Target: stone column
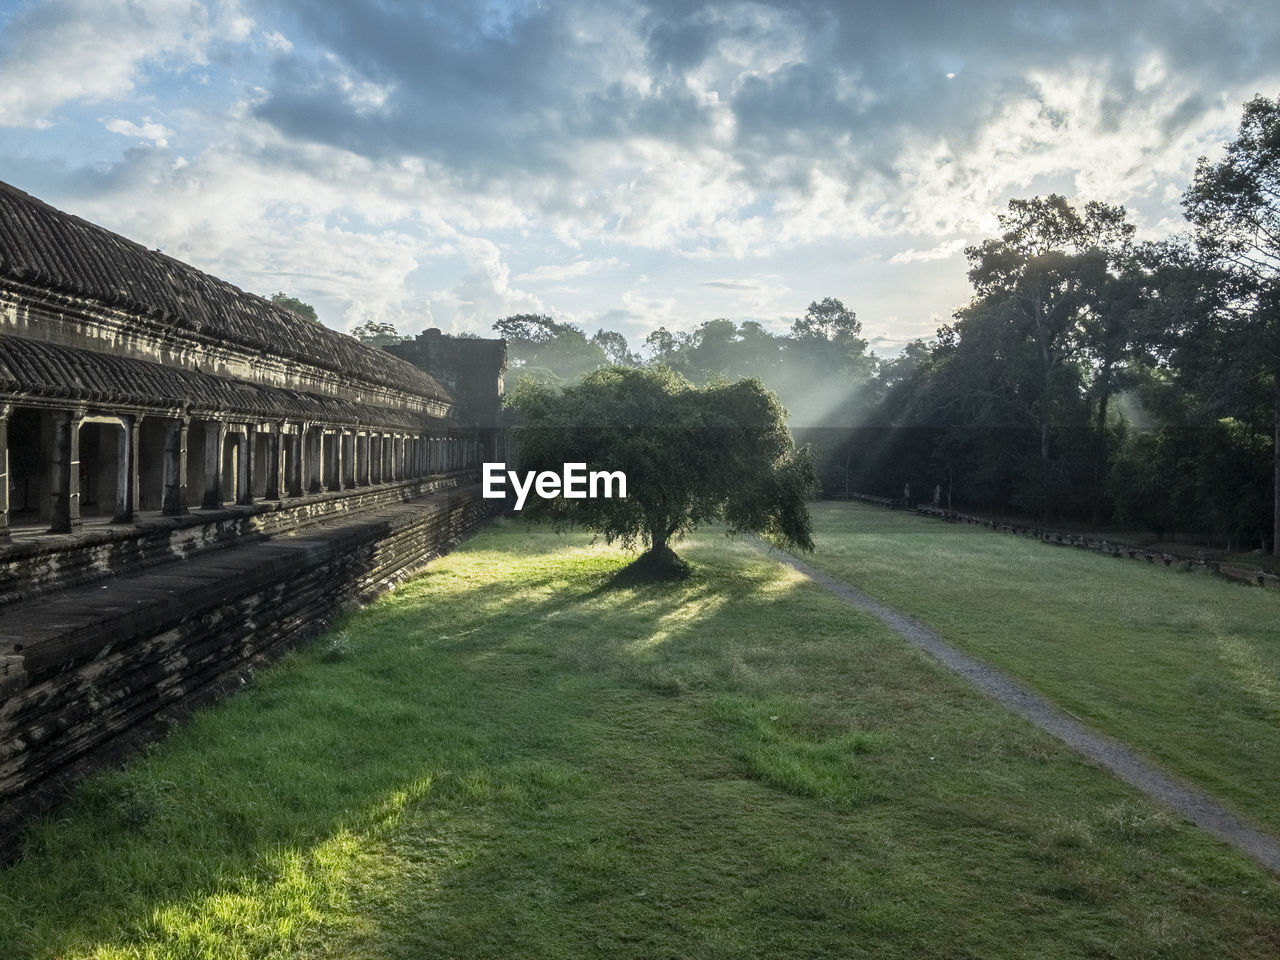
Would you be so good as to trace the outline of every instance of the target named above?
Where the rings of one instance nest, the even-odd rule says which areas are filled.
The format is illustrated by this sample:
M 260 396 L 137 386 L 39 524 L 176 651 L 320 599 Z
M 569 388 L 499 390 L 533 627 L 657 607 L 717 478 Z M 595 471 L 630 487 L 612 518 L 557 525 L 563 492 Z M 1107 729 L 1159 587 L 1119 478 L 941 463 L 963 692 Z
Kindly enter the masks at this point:
M 347 488 L 346 477 L 347 458 L 345 454 L 345 432 L 341 428 L 334 433 L 335 455 L 334 459 L 335 465 L 334 489 L 341 490 Z
M 299 472 L 300 490 L 303 495 L 315 491 L 316 487 L 312 480 L 312 468 L 315 458 L 311 449 L 310 436 L 311 423 L 304 421 L 300 423 L 299 444 Z
M 241 505 L 250 505 L 253 501 L 253 447 L 254 431 L 252 427 L 246 426 L 244 430 L 239 433 L 237 463 L 237 495 L 236 504 Z
M 10 507 L 9 491 L 8 446 L 8 421 L 13 409 L 9 404 L 0 404 L 0 544 L 8 543 L 12 540 L 9 529 Z
M 80 508 L 80 489 L 79 433 L 83 411 L 59 411 L 54 414 L 54 447 L 51 468 L 51 533 L 68 533 L 81 525 Z
M 202 506 L 208 509 L 221 509 L 223 503 L 221 454 L 226 432 L 226 424 L 220 420 L 215 423 L 205 422 L 205 489 L 203 493 Z
M 282 423 L 276 423 L 268 435 L 268 443 L 266 472 L 265 499 L 278 500 L 283 498 L 284 475 L 283 464 L 284 437 Z
M 314 441 L 309 444 L 308 454 L 309 492 L 320 492 L 324 490 L 323 483 L 324 462 L 323 455 L 323 429 L 316 429 Z
M 295 435 L 284 430 L 282 425 L 280 444 L 282 497 L 291 497 L 295 495 L 294 475 L 296 471 L 297 455 L 295 448 Z
M 172 424 L 167 431 L 164 451 L 162 511 L 167 515 L 180 515 L 186 513 L 188 457 L 188 438 L 190 417 L 183 417 Z
M 304 456 L 303 447 L 305 435 L 305 423 L 300 421 L 297 425 L 296 433 L 290 436 L 290 451 L 291 457 L 289 477 L 291 495 L 300 496 L 306 494 L 306 485 L 304 469 Z
M 138 510 L 139 496 L 139 461 L 140 417 L 126 415 L 121 418 L 123 426 L 118 442 L 117 467 L 117 499 L 113 522 L 122 523 L 132 522 L 135 518 Z
M 317 482 L 319 492 L 325 492 L 332 489 L 327 476 L 329 458 L 325 454 L 325 441 L 330 432 L 321 428 L 317 435 Z

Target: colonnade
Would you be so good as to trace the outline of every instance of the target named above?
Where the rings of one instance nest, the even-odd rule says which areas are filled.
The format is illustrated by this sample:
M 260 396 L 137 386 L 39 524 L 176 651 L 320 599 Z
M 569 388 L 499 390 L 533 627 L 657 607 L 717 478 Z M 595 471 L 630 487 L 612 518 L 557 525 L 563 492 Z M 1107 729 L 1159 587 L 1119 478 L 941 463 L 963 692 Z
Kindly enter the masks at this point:
M 109 517 L 113 522 L 132 523 L 144 510 L 174 516 L 196 507 L 208 509 L 374 486 L 478 469 L 483 445 L 477 433 L 412 433 L 402 429 L 285 419 L 262 421 L 233 417 L 162 416 L 132 412 L 108 413 L 84 407 L 61 409 L 0 403 L 0 543 L 9 541 L 11 524 L 48 523 L 48 532 L 67 533 L 80 526 L 85 516 Z

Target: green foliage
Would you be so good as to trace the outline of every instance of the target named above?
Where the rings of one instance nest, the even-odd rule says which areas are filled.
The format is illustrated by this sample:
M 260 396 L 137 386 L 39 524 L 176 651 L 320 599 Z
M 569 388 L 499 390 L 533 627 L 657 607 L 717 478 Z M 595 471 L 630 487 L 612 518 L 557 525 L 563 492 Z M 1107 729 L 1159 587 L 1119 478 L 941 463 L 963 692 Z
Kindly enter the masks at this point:
M 314 307 L 294 297 L 289 296 L 282 291 L 277 291 L 268 298 L 272 303 L 289 311 L 305 319 L 318 323 L 320 322 Z
M 508 403 L 521 417 L 519 471 L 560 471 L 565 462 L 585 462 L 589 471 L 622 471 L 627 477 L 627 499 L 533 500 L 525 511 L 535 518 L 577 523 L 629 548 L 642 541 L 655 551 L 699 524 L 722 519 L 732 532 L 764 531 L 804 550 L 813 547 L 805 501 L 814 481 L 809 451 L 794 448 L 779 401 L 756 380 L 716 383 L 699 389 L 665 367 L 634 369 L 609 366 L 560 391 L 528 381 L 519 382 Z
M 755 320 L 737 324 L 724 318 L 707 321 L 688 332 L 672 332 L 661 326 L 644 340 L 653 364 L 669 367 L 699 385 L 719 379 L 756 378 L 779 395 L 795 427 L 846 427 L 859 417 L 858 402 L 876 367 L 876 358 L 869 352 L 856 316 L 834 297 L 811 303 L 805 317 L 794 321 L 789 335 L 774 335 Z
M 1212 257 L 1229 265 L 1232 272 L 1249 282 L 1246 291 L 1259 300 L 1267 299 L 1269 310 L 1275 311 L 1274 288 L 1280 277 L 1280 101 L 1259 96 L 1245 104 L 1237 139 L 1228 144 L 1225 157 L 1215 164 L 1204 157 L 1199 158 L 1192 185 L 1183 197 L 1186 214 L 1196 230 L 1197 243 Z
M 974 304 L 960 315 L 960 337 L 967 318 L 996 315 L 1008 333 L 1001 359 L 1021 382 L 1020 409 L 1025 409 L 1039 432 L 1039 455 L 1043 465 L 1051 459 L 1053 431 L 1077 407 L 1086 391 L 1087 361 L 1091 347 L 1103 346 L 1116 337 L 1102 328 L 1123 321 L 1118 311 L 1105 309 L 1128 253 L 1135 228 L 1127 222 L 1124 208 L 1090 201 L 1081 213 L 1058 194 L 1009 202 L 1009 212 L 998 217 L 1004 234 L 965 251 L 971 266 L 969 277 L 977 295 Z
M 1186 215 L 1192 224 L 1199 253 L 1210 269 L 1201 271 L 1206 285 L 1212 285 L 1218 300 L 1194 320 L 1188 332 L 1199 353 L 1213 361 L 1196 365 L 1210 374 L 1204 381 L 1222 383 L 1228 388 L 1208 387 L 1225 399 L 1228 412 L 1242 419 L 1253 419 L 1257 405 L 1249 402 L 1250 394 L 1264 393 L 1269 401 L 1272 442 L 1272 551 L 1280 557 L 1280 101 L 1260 96 L 1246 103 L 1237 138 L 1228 145 L 1224 159 L 1214 164 L 1200 157 L 1193 182 L 1183 198 Z
M 389 345 L 403 342 L 409 338 L 400 335 L 395 325 L 389 322 L 378 322 L 369 320 L 351 329 L 351 336 L 369 345 L 380 348 Z
M 1147 528 L 1161 538 L 1167 535 L 1186 537 L 1208 531 L 1225 540 L 1228 550 L 1264 539 L 1269 494 L 1268 439 L 1266 433 L 1234 419 L 1205 417 L 1196 410 L 1196 397 L 1177 390 L 1176 384 L 1166 380 L 1153 380 L 1138 393 L 1149 409 L 1158 412 L 1158 424 L 1153 430 L 1129 430 L 1116 446 L 1107 483 L 1118 520 Z
M 525 379 L 542 384 L 559 385 L 571 382 L 586 373 L 609 364 L 607 346 L 615 355 L 628 356 L 625 339 L 618 335 L 602 331 L 590 340 L 576 325 L 557 321 L 547 315 L 533 314 L 518 314 L 495 321 L 493 327 L 507 343 L 508 359 L 512 375 L 518 380 Z
M 608 363 L 617 366 L 638 366 L 641 361 L 638 355 L 630 351 L 628 344 L 624 336 L 618 332 L 599 329 L 591 339 L 591 343 L 600 347 Z

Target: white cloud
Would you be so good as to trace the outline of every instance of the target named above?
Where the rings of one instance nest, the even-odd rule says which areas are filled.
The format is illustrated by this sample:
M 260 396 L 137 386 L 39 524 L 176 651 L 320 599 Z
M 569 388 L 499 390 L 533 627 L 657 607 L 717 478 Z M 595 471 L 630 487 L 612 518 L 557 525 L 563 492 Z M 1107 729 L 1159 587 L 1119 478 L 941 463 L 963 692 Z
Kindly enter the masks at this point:
M 159 156 L 93 130 L 84 156 L 55 159 L 82 170 L 61 205 L 257 290 L 279 288 L 320 301 L 330 323 L 389 318 L 407 332 L 424 323 L 482 330 L 504 313 L 534 311 L 584 319 L 615 314 L 633 325 L 688 327 L 712 316 L 790 317 L 836 279 L 869 325 L 866 302 L 901 324 L 950 308 L 967 292 L 957 256 L 967 239 L 990 235 L 1009 197 L 1050 191 L 1127 204 L 1147 236 L 1178 226 L 1177 203 L 1196 158 L 1233 134 L 1244 98 L 1280 87 L 1280 68 L 1246 81 L 1205 82 L 1231 72 L 1197 71 L 1157 53 L 1115 54 L 1081 43 L 1077 61 L 1021 54 L 964 64 L 912 46 L 911 83 L 892 73 L 898 51 L 877 49 L 895 15 L 885 12 L 842 34 L 840 5 L 818 3 L 788 10 L 749 1 L 681 9 L 668 20 L 671 66 L 651 48 L 658 7 L 563 1 L 552 16 L 539 4 L 497 4 L 483 17 L 485 36 L 519 38 L 521 55 L 499 71 L 456 69 L 471 49 L 466 16 L 441 18 L 430 36 L 379 35 L 414 16 L 368 17 L 367 33 L 341 35 L 342 16 L 256 23 L 231 0 L 46 0 L 11 15 L 0 43 L 0 124 L 31 128 L 60 121 L 59 105 L 103 100 L 101 127 L 120 136 L 174 150 Z M 104 162 L 100 145 L 123 154 L 113 166 Z M 526 15 L 541 20 L 533 32 L 518 33 Z M 415 61 L 413 38 L 435 57 Z M 6 150 L 24 157 L 20 130 Z
M 293 45 L 291 41 L 278 31 L 268 31 L 264 33 L 262 38 L 268 49 L 276 52 L 287 53 L 293 49 Z
M 679 315 L 677 311 L 677 301 L 675 297 L 647 297 L 632 288 L 623 292 L 620 299 L 625 309 L 640 319 L 641 325 L 650 330 L 660 326 L 678 326 L 680 321 L 688 319 Z M 688 326 L 687 322 L 682 325 Z
M 924 250 L 912 248 L 898 252 L 888 259 L 890 263 L 899 264 L 919 261 L 924 262 L 948 258 L 962 251 L 968 243 L 964 238 L 954 238 L 932 248 Z
M 410 279 L 423 265 L 455 251 L 453 231 L 430 209 L 432 177 L 405 177 L 403 172 L 329 148 L 293 153 L 260 126 L 243 121 L 219 145 L 181 163 L 165 161 L 153 154 L 132 156 L 110 181 L 110 187 L 72 205 L 73 212 L 255 292 L 268 293 L 280 288 L 315 304 L 330 325 L 348 327 L 372 317 L 418 327 L 431 320 L 430 305 L 422 302 Z
M 147 64 L 168 59 L 188 66 L 205 62 L 205 50 L 214 35 L 235 36 L 239 31 L 236 23 L 245 19 L 237 14 L 233 3 L 220 4 L 211 17 L 209 9 L 197 0 L 53 0 L 22 9 L 7 22 L 0 46 L 0 126 L 48 127 L 51 113 L 63 104 L 74 101 L 95 102 L 132 95 Z
M 169 143 L 169 138 L 173 136 L 173 131 L 163 125 L 145 117 L 140 125 L 122 119 L 114 118 L 104 120 L 103 125 L 108 131 L 129 137 L 150 141 L 156 146 L 162 148 L 167 147 Z
M 621 266 L 621 262 L 615 256 L 604 259 L 578 259 L 566 264 L 541 265 L 518 275 L 513 279 L 520 282 L 555 283 L 569 279 L 582 277 Z
M 486 238 L 459 235 L 453 240 L 467 261 L 468 269 L 459 282 L 438 298 L 453 306 L 450 330 L 475 329 L 489 329 L 495 320 L 516 313 L 546 313 L 548 308 L 539 298 L 510 286 L 510 271 L 497 245 Z

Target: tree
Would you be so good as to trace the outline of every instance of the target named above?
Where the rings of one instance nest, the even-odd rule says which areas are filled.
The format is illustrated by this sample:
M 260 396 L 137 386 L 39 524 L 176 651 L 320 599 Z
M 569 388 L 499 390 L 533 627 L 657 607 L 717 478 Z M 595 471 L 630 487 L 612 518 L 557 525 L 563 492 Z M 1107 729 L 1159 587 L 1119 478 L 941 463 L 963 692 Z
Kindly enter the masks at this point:
M 269 296 L 270 302 L 287 310 L 305 319 L 318 323 L 320 322 L 314 307 L 296 298 L 289 296 L 282 291 L 278 291 Z
M 1040 460 L 1046 465 L 1050 458 L 1052 432 L 1063 410 L 1085 386 L 1085 366 L 1099 349 L 1105 352 L 1106 376 L 1099 382 L 1108 397 L 1111 389 L 1110 366 L 1114 361 L 1115 333 L 1099 330 L 1101 324 L 1115 322 L 1116 313 L 1107 310 L 1119 268 L 1128 260 L 1134 227 L 1127 222 L 1124 208 L 1091 201 L 1079 212 L 1063 196 L 1052 194 L 1047 197 L 1009 201 L 1009 211 L 998 218 L 1004 234 L 965 250 L 971 266 L 968 276 L 979 300 L 1009 308 L 1007 314 L 1032 350 L 1039 379 L 1029 405 L 1039 430 Z
M 639 356 L 630 351 L 626 338 L 620 333 L 614 331 L 599 329 L 591 339 L 591 343 L 600 347 L 609 364 L 620 366 L 638 366 L 640 362 Z
M 666 367 L 634 368 L 607 367 L 560 391 L 532 381 L 519 382 L 507 404 L 523 418 L 517 471 L 560 471 L 565 463 L 585 462 L 587 471 L 622 471 L 627 478 L 626 499 L 537 499 L 524 509 L 534 518 L 581 525 L 630 549 L 643 542 L 649 549 L 635 564 L 637 572 L 663 577 L 684 574 L 688 568 L 668 547 L 674 538 L 700 524 L 722 519 L 732 533 L 756 531 L 776 536 L 786 545 L 812 550 L 811 525 L 805 502 L 814 484 L 812 460 L 807 449 L 796 449 L 786 428 L 784 412 L 776 397 L 753 378 L 697 388 Z
M 1263 388 L 1272 398 L 1272 551 L 1280 557 L 1280 101 L 1259 96 L 1245 104 L 1237 139 L 1228 145 L 1223 159 L 1213 164 L 1205 157 L 1199 158 L 1192 184 L 1183 198 L 1184 212 L 1193 226 L 1197 245 L 1211 267 L 1217 268 L 1222 308 L 1205 317 L 1205 333 L 1223 348 L 1221 375 L 1242 384 L 1246 390 Z
M 862 391 L 875 372 L 876 358 L 867 351 L 867 342 L 861 335 L 861 322 L 839 299 L 829 297 L 810 303 L 805 316 L 794 321 L 789 336 L 784 342 L 777 388 L 792 414 L 794 424 L 811 427 L 842 428 L 855 421 Z
M 854 312 L 847 309 L 838 298 L 827 297 L 820 302 L 814 301 L 809 304 L 804 318 L 797 318 L 792 324 L 792 335 L 799 340 L 816 338 L 828 343 L 844 343 L 854 347 L 856 353 L 863 348 L 856 345 L 861 332 L 861 323 Z
M 682 332 L 671 332 L 664 326 L 660 326 L 655 330 L 649 333 L 644 340 L 644 345 L 650 352 L 650 364 L 664 366 L 682 373 L 687 371 L 687 353 L 693 341 L 689 333 Z
M 587 372 L 598 369 L 609 364 L 602 343 L 588 338 L 582 330 L 571 323 L 561 322 L 543 314 L 517 314 L 498 320 L 493 326 L 507 342 L 509 364 L 520 376 L 549 384 L 561 384 L 573 381 Z
M 403 342 L 408 338 L 400 335 L 393 323 L 369 320 L 351 330 L 351 336 L 371 346 L 380 348 L 389 345 Z

